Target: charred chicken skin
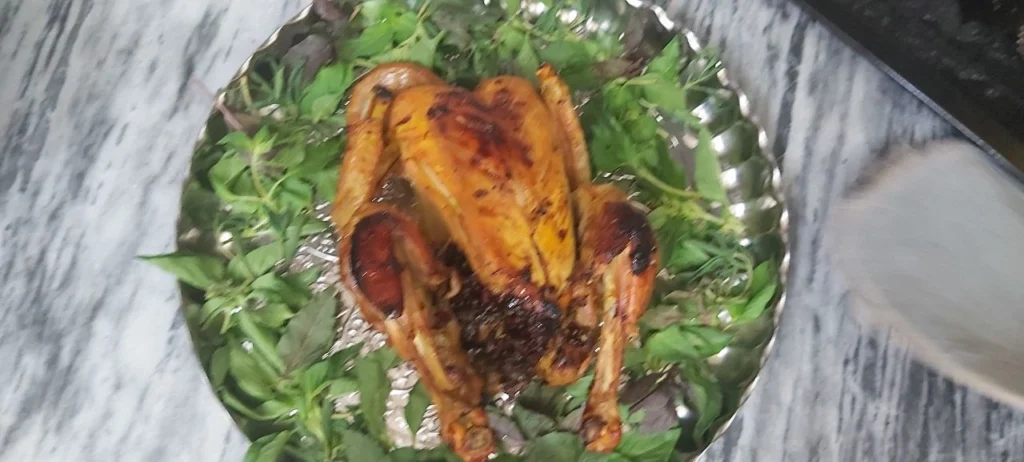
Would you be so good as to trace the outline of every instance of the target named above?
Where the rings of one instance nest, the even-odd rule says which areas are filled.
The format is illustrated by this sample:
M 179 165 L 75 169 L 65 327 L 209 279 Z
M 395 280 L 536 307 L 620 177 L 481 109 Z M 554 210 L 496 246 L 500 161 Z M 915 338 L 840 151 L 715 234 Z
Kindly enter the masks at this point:
M 342 280 L 369 323 L 384 333 L 402 358 L 414 364 L 438 411 L 443 439 L 466 461 L 483 461 L 496 451 L 496 440 L 482 406 L 485 393 L 514 392 L 537 375 L 553 386 L 573 383 L 594 363 L 595 376 L 579 429 L 590 451 L 614 450 L 622 434 L 617 402 L 624 345 L 636 334 L 638 318 L 648 304 L 658 263 L 654 236 L 645 215 L 630 204 L 624 194 L 613 186 L 592 184 L 587 146 L 567 87 L 548 65 L 537 70 L 539 89 L 522 77 L 502 76 L 483 81 L 472 91 L 450 86 L 426 68 L 410 63 L 394 63 L 376 66 L 354 86 L 348 108 L 348 137 L 332 219 L 339 233 Z M 406 183 L 414 200 L 393 200 L 383 191 L 397 180 Z

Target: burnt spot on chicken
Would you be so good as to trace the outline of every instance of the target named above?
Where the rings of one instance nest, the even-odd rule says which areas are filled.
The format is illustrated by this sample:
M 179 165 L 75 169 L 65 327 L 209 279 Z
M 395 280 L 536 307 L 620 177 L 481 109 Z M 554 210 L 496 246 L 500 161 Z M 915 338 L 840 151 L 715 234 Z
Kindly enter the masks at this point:
M 473 192 L 473 197 L 479 199 L 485 197 L 488 193 L 488 191 L 483 189 L 478 189 Z
M 385 102 L 390 101 L 394 99 L 394 93 L 389 90 L 385 87 L 378 84 L 373 87 L 373 93 L 375 97 Z
M 395 125 L 396 127 L 404 125 L 411 121 L 411 117 L 412 116 L 408 115 L 398 121 Z
M 553 204 L 550 199 L 543 199 L 537 206 L 533 211 L 533 216 L 534 220 L 542 218 L 548 214 Z
M 442 252 L 441 259 L 445 265 L 455 270 L 461 279 L 461 290 L 447 301 L 448 306 L 461 326 L 463 344 L 475 368 L 488 378 L 488 387 L 493 390 L 501 390 L 511 393 L 521 390 L 535 375 L 535 367 L 560 326 L 560 312 L 558 307 L 537 296 L 508 293 L 495 293 L 484 287 L 472 271 L 463 253 L 456 246 L 448 245 Z
M 564 241 L 567 238 L 568 234 L 568 230 L 564 229 L 562 229 L 558 231 L 557 235 L 560 241 Z
M 624 251 L 630 245 L 630 258 L 631 270 L 634 275 L 639 275 L 652 265 L 655 254 L 656 244 L 654 234 L 645 216 L 639 211 L 627 203 L 623 202 L 613 202 L 605 205 L 600 222 L 604 224 L 597 231 L 596 251 L 600 260 L 606 264 Z
M 397 219 L 385 212 L 378 212 L 365 217 L 356 225 L 352 235 L 351 258 L 352 271 L 358 288 L 374 306 L 388 318 L 401 316 L 403 308 L 403 293 L 401 283 L 401 274 L 402 268 L 395 256 L 393 244 L 398 223 Z

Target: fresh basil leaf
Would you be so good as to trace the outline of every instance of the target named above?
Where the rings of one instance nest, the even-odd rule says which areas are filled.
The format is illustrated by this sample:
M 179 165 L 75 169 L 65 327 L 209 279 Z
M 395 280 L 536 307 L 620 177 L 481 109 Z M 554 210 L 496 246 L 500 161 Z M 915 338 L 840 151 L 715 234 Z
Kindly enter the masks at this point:
M 750 286 L 749 291 L 756 294 L 769 284 L 773 284 L 776 283 L 777 273 L 777 265 L 774 259 L 770 259 L 761 263 L 755 267 L 751 275 Z
M 645 74 L 657 74 L 671 81 L 677 81 L 679 75 L 682 67 L 681 52 L 681 43 L 680 38 L 677 34 L 648 64 Z
M 424 414 L 431 403 L 431 400 L 422 382 L 417 382 L 411 391 L 409 397 L 409 401 L 404 410 L 406 420 L 413 435 L 417 433 L 421 426 Z
M 709 327 L 703 326 L 685 326 L 684 331 L 689 334 L 691 339 L 695 339 L 694 343 L 702 357 L 708 357 L 718 353 L 730 344 L 734 335 Z
M 509 17 L 516 17 L 519 13 L 521 6 L 520 0 L 505 0 L 504 4 L 506 15 Z
M 210 181 L 211 186 L 218 197 L 224 201 L 231 202 L 236 199 L 236 195 L 232 191 L 232 181 L 240 175 L 249 165 L 241 159 L 239 155 L 232 153 L 224 155 L 220 160 L 209 169 L 207 174 Z
M 313 100 L 310 107 L 309 116 L 314 123 L 320 122 L 326 119 L 335 113 L 344 96 L 343 92 L 335 94 L 329 94 L 323 95 Z
M 272 391 L 276 378 L 269 375 L 257 365 L 258 360 L 239 346 L 232 346 L 229 352 L 229 371 L 232 378 L 242 391 L 255 398 L 262 400 L 269 400 L 274 396 Z
M 769 304 L 774 297 L 777 287 L 777 282 L 772 281 L 766 284 L 753 296 L 745 306 L 742 313 L 738 316 L 734 316 L 736 322 L 747 322 L 759 318 L 764 312 L 768 308 Z
M 304 176 L 312 175 L 324 171 L 330 164 L 338 159 L 343 147 L 337 138 L 320 143 L 312 144 L 305 146 L 305 154 L 301 163 L 292 171 L 296 174 Z
M 407 52 L 409 60 L 423 65 L 427 67 L 433 67 L 436 59 L 437 49 L 438 45 L 445 34 L 443 32 L 438 34 L 434 37 L 429 39 L 422 39 L 415 42 L 408 48 Z
M 173 275 L 181 282 L 200 289 L 207 289 L 225 279 L 225 264 L 223 260 L 212 256 L 177 253 L 139 257 L 143 261 L 152 264 Z
M 261 404 L 258 409 L 258 412 L 266 418 L 263 420 L 273 420 L 278 421 L 282 420 L 281 417 L 285 416 L 295 411 L 295 407 L 284 402 L 275 400 L 270 400 Z
M 667 462 L 672 455 L 676 444 L 680 436 L 680 428 L 648 434 L 637 431 L 627 432 L 623 434 L 621 441 L 615 452 L 624 456 L 633 462 Z
M 693 432 L 693 436 L 696 441 L 704 441 L 705 435 L 722 412 L 723 398 L 721 388 L 710 374 L 704 374 L 698 366 L 683 367 L 683 374 L 688 383 L 698 415 L 698 419 Z
M 229 368 L 230 360 L 230 351 L 228 347 L 222 346 L 214 351 L 211 357 L 209 368 L 209 372 L 211 383 L 214 388 L 219 390 L 223 384 Z
M 712 257 L 698 242 L 691 240 L 686 240 L 673 248 L 671 259 L 667 265 L 673 272 L 681 272 L 699 267 L 707 262 Z
M 553 432 L 557 427 L 557 422 L 550 417 L 537 412 L 532 411 L 521 406 L 517 406 L 513 409 L 512 418 L 517 427 L 528 440 L 533 440 L 540 436 Z
M 397 448 L 388 453 L 388 460 L 391 462 L 417 462 L 421 461 L 419 451 L 417 449 L 410 447 L 400 447 L 402 448 Z
M 692 118 L 688 111 L 686 95 L 685 91 L 681 88 L 677 82 L 656 81 L 642 85 L 643 97 L 649 102 L 665 113 L 684 122 Z
M 711 132 L 705 127 L 701 127 L 699 131 L 698 143 L 695 149 L 695 159 L 694 182 L 696 189 L 708 199 L 728 206 L 728 201 L 724 188 L 721 181 L 722 170 L 716 152 L 712 149 Z
M 278 195 L 279 201 L 291 210 L 301 210 L 312 206 L 313 198 L 313 186 L 296 177 L 290 177 L 281 182 Z
M 663 330 L 670 326 L 677 324 L 685 318 L 684 314 L 680 310 L 678 306 L 674 304 L 660 304 L 647 309 L 640 319 L 640 323 L 648 329 L 657 330 Z
M 576 462 L 584 452 L 582 443 L 575 434 L 563 432 L 558 432 L 554 433 L 549 433 L 534 440 L 524 458 L 525 462 Z
M 272 163 L 281 167 L 290 168 L 299 166 L 303 161 L 305 156 L 306 150 L 303 145 L 292 145 L 280 148 L 272 159 Z
M 590 144 L 591 160 L 595 168 L 601 172 L 612 172 L 622 166 L 631 162 L 629 157 L 635 150 L 628 136 L 618 121 L 613 118 L 605 118 L 592 128 L 592 139 Z
M 328 110 L 323 107 L 314 108 L 319 99 L 321 106 L 327 105 L 330 100 L 336 100 L 340 102 L 348 88 L 355 79 L 350 65 L 346 63 L 337 63 L 321 68 L 317 73 L 313 82 L 303 90 L 300 105 L 300 110 L 302 114 L 313 117 L 318 110 L 322 112 Z M 338 104 L 334 104 L 331 114 Z M 387 37 L 388 43 L 390 43 L 390 37 Z M 322 120 L 322 118 L 318 119 L 314 117 L 314 120 Z M 329 96 L 327 100 L 321 99 Z
M 348 430 L 343 433 L 344 451 L 346 456 L 349 461 L 372 462 L 379 462 L 389 460 L 382 447 L 378 442 L 366 435 L 355 431 Z
M 702 357 L 696 348 L 684 334 L 681 328 L 677 326 L 672 326 L 656 333 L 650 336 L 644 343 L 644 349 L 647 354 L 666 362 L 674 363 Z
M 385 438 L 385 431 L 384 414 L 386 410 L 386 401 L 391 389 L 390 384 L 387 378 L 385 369 L 379 361 L 372 357 L 356 358 L 355 369 L 360 397 L 360 402 L 359 406 L 371 435 L 378 438 Z
M 616 453 L 598 453 L 586 452 L 580 457 L 579 462 L 632 462 L 628 458 Z
M 232 131 L 219 140 L 218 144 L 223 145 L 237 152 L 248 152 L 252 150 L 253 140 L 243 131 Z
M 286 303 L 266 303 L 265 305 L 251 312 L 252 317 L 259 323 L 270 328 L 280 328 L 290 319 L 295 315 Z
M 358 381 L 348 378 L 338 378 L 331 380 L 328 384 L 328 395 L 332 400 L 346 395 L 358 391 Z
M 388 23 L 377 23 L 369 26 L 356 38 L 346 43 L 346 52 L 353 57 L 360 57 L 362 58 L 373 57 L 382 53 L 390 47 L 391 47 L 394 36 L 394 31 Z
M 302 288 L 294 286 L 281 277 L 273 273 L 267 273 L 257 278 L 250 286 L 254 291 L 258 291 L 264 295 L 269 300 L 281 301 L 293 307 L 300 307 L 305 305 L 309 299 L 309 292 L 308 288 Z
M 280 242 L 275 241 L 269 244 L 246 253 L 245 258 L 249 269 L 253 272 L 254 276 L 261 276 L 269 271 L 279 262 L 284 258 L 284 253 L 283 248 Z
M 306 176 L 314 185 L 316 196 L 319 200 L 326 201 L 333 201 L 336 194 L 338 178 L 338 168 L 334 168 L 311 174 Z
M 199 314 L 200 327 L 207 328 L 212 321 L 216 319 L 216 315 L 221 314 L 225 311 L 225 308 L 234 308 L 232 305 L 235 299 L 228 297 L 214 297 L 209 299 L 202 305 Z
M 564 390 L 565 394 L 569 396 L 570 400 L 566 408 L 566 411 L 571 411 L 577 409 L 584 404 L 589 394 L 589 390 L 594 379 L 594 374 L 589 374 L 582 377 L 572 384 L 568 385 Z
M 264 436 L 254 441 L 245 455 L 244 462 L 278 462 L 284 453 L 287 444 L 293 433 L 291 430 Z
M 235 315 L 238 321 L 238 328 L 252 344 L 255 351 L 259 353 L 263 359 L 264 358 L 268 364 L 272 365 L 275 371 L 280 373 L 285 371 L 285 366 L 275 347 L 277 342 L 276 333 L 256 324 L 248 310 L 242 310 Z
M 560 41 L 547 43 L 543 47 L 538 47 L 537 52 L 541 60 L 552 65 L 557 69 L 562 70 L 573 66 L 586 65 L 591 61 L 587 48 L 582 42 L 576 41 L 564 40 Z
M 535 73 L 540 66 L 540 61 L 532 45 L 529 40 L 523 40 L 522 44 L 516 56 L 516 62 L 518 73 L 523 77 L 533 81 L 536 79 Z
M 368 354 L 369 357 L 371 357 L 379 363 L 386 371 L 395 367 L 401 362 L 401 359 L 393 349 L 387 346 L 384 346 Z
M 276 349 L 283 361 L 287 372 L 311 363 L 326 353 L 334 339 L 335 318 L 337 313 L 337 305 L 333 294 L 324 292 L 317 295 L 289 321 Z
M 320 278 L 321 272 L 318 268 L 309 268 L 292 276 L 295 278 L 295 283 L 301 286 L 310 286 Z

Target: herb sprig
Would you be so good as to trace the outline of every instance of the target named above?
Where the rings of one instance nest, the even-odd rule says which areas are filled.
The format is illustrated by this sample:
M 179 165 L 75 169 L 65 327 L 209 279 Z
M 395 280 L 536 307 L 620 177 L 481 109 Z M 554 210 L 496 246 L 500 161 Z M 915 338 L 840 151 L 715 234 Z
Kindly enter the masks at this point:
M 290 265 L 304 239 L 329 231 L 317 206 L 333 199 L 344 138 L 344 98 L 349 87 L 364 70 L 383 62 L 407 60 L 430 66 L 452 83 L 469 86 L 486 77 L 509 73 L 530 77 L 541 62 L 551 63 L 586 102 L 580 109 L 597 180 L 618 182 L 650 209 L 649 220 L 656 231 L 664 269 L 651 307 L 641 320 L 641 341 L 626 351 L 626 370 L 635 377 L 674 377 L 685 386 L 685 402 L 697 419 L 656 431 L 642 431 L 646 410 L 622 404 L 626 433 L 613 454 L 587 454 L 574 431 L 592 375 L 568 387 L 530 386 L 520 397 L 511 419 L 526 441 L 521 455 L 500 455 L 502 461 L 668 461 L 676 450 L 705 446 L 716 423 L 731 406 L 707 360 L 732 344 L 735 327 L 763 317 L 778 290 L 777 260 L 756 258 L 743 241 L 744 225 L 732 215 L 711 128 L 691 111 L 719 88 L 720 63 L 710 51 L 694 52 L 676 37 L 643 65 L 636 66 L 616 31 L 580 34 L 589 6 L 582 0 L 556 1 L 529 19 L 518 0 L 487 4 L 462 0 L 371 0 L 352 5 L 318 0 L 320 10 L 351 13 L 346 27 L 313 27 L 335 52 L 311 74 L 306 68 L 316 57 L 288 65 L 279 55 L 263 53 L 250 71 L 225 91 L 227 131 L 197 148 L 183 206 L 185 223 L 213 231 L 200 239 L 183 237 L 180 252 L 142 258 L 176 276 L 196 297 L 185 309 L 201 358 L 218 395 L 254 441 L 245 461 L 458 461 L 445 446 L 428 450 L 394 446 L 388 438 L 383 418 L 391 385 L 386 374 L 399 360 L 387 347 L 361 356 L 361 344 L 330 354 L 338 305 L 333 293 L 310 290 L 320 275 L 317 269 L 297 270 Z M 419 429 L 430 402 L 422 386 L 414 387 L 403 415 L 414 434 Z M 691 135 L 692 167 L 690 172 L 672 157 L 680 143 L 663 128 L 667 122 L 681 124 Z M 572 20 L 560 15 L 565 6 L 584 13 Z M 357 396 L 356 406 L 337 405 Z

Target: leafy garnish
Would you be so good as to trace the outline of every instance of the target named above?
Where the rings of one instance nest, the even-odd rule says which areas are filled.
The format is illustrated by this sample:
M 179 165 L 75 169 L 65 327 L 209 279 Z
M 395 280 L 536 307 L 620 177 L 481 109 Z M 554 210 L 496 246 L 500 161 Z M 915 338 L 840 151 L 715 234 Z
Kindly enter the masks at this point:
M 323 355 L 331 345 L 334 337 L 334 320 L 337 309 L 334 295 L 325 292 L 317 296 L 289 322 L 276 348 L 285 365 L 285 369 L 289 371 L 307 364 Z
M 677 36 L 645 63 L 624 47 L 618 31 L 583 34 L 586 15 L 562 15 L 564 4 L 586 14 L 589 0 L 546 1 L 536 17 L 527 21 L 520 0 L 484 3 L 455 0 L 366 0 L 345 8 L 343 0 L 319 0 L 337 10 L 328 21 L 310 26 L 310 33 L 330 45 L 330 56 L 303 57 L 297 52 L 286 61 L 272 48 L 260 52 L 246 74 L 227 88 L 220 119 L 209 123 L 208 140 L 197 149 L 184 203 L 188 219 L 213 233 L 181 252 L 143 258 L 177 277 L 202 297 L 188 303 L 186 313 L 214 388 L 254 441 L 246 462 L 282 459 L 308 461 L 458 461 L 447 446 L 431 449 L 393 448 L 383 423 L 390 386 L 386 373 L 402 360 L 387 346 L 360 357 L 361 344 L 325 356 L 335 339 L 337 305 L 330 291 L 315 295 L 309 288 L 320 281 L 320 271 L 291 268 L 305 238 L 330 232 L 319 207 L 335 197 L 341 152 L 345 145 L 346 94 L 359 76 L 378 63 L 410 60 L 432 68 L 447 81 L 470 87 L 488 76 L 516 74 L 532 79 L 539 63 L 550 63 L 583 100 L 580 116 L 587 138 L 595 182 L 617 181 L 650 210 L 649 220 L 656 233 L 663 267 L 671 277 L 659 281 L 651 306 L 641 320 L 640 342 L 626 346 L 623 368 L 631 375 L 673 374 L 686 384 L 688 406 L 698 415 L 693 433 L 675 428 L 651 435 L 640 431 L 646 412 L 621 406 L 625 433 L 615 454 L 587 454 L 575 433 L 593 376 L 588 374 L 566 388 L 532 384 L 521 394 L 511 417 L 527 440 L 523 455 L 500 454 L 497 461 L 667 461 L 680 438 L 701 447 L 722 415 L 732 411 L 706 361 L 732 342 L 733 325 L 763 319 L 779 288 L 778 260 L 757 260 L 743 242 L 743 225 L 729 213 L 729 195 L 722 181 L 724 166 L 712 144 L 720 130 L 692 111 L 718 89 L 720 64 L 710 49 L 695 53 Z M 414 435 L 420 428 L 430 400 L 420 383 L 412 390 L 403 415 Z M 662 127 L 680 123 L 689 135 L 678 140 Z M 680 153 L 693 159 L 684 169 Z
M 422 382 L 417 382 L 409 394 L 409 401 L 405 408 L 405 417 L 412 434 L 414 435 L 419 431 L 425 413 L 428 407 L 431 403 L 430 398 Z

